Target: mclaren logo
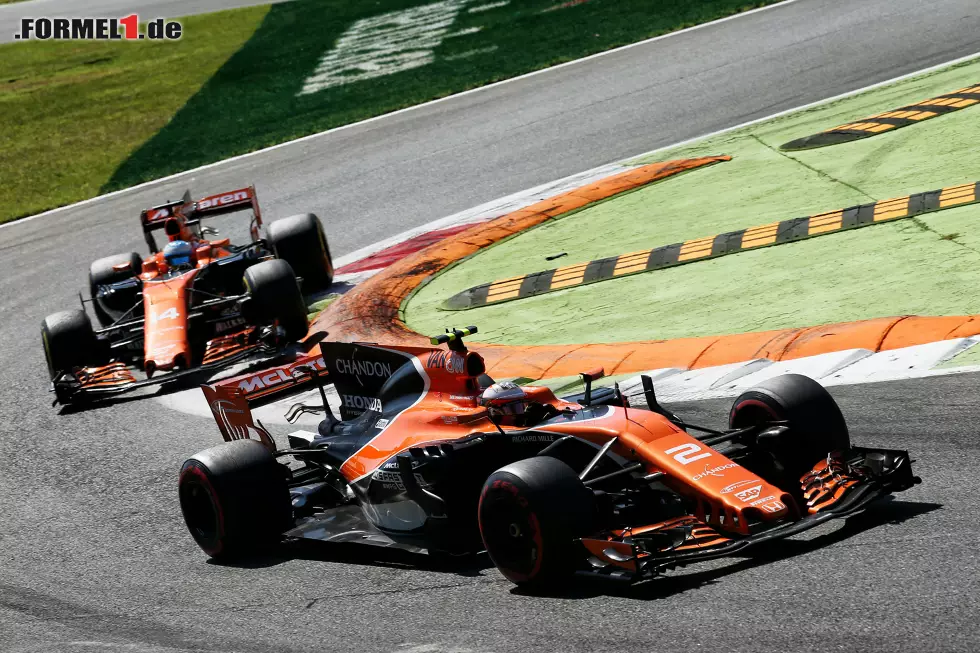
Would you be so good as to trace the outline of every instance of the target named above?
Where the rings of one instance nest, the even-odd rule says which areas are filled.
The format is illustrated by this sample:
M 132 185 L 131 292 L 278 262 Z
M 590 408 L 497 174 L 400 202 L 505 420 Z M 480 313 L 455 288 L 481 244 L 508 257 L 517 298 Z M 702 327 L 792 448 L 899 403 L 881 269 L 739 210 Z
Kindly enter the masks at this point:
M 234 193 L 217 196 L 209 197 L 202 200 L 196 205 L 199 210 L 204 210 L 236 203 L 249 199 L 249 195 L 247 191 L 242 190 Z
M 313 361 L 302 361 L 276 369 L 259 373 L 241 380 L 236 388 L 246 395 L 288 382 L 293 382 L 297 380 L 292 375 L 293 368 L 303 365 L 309 365 L 320 372 L 326 369 L 323 358 L 321 357 Z

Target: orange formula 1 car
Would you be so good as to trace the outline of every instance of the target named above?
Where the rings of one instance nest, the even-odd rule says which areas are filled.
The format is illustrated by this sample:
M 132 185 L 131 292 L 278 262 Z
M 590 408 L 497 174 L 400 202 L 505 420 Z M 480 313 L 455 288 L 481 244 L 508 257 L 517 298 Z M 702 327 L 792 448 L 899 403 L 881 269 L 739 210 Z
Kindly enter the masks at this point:
M 188 193 L 180 200 L 142 211 L 140 220 L 150 255 L 144 259 L 137 253 L 112 256 L 92 262 L 89 275 L 90 301 L 101 328 L 95 330 L 84 309 L 53 313 L 42 322 L 42 339 L 57 404 L 118 394 L 199 371 L 222 367 L 259 351 L 271 351 L 307 335 L 307 313 L 299 283 L 309 292 L 330 285 L 334 269 L 321 223 L 314 214 L 299 215 L 272 222 L 262 235 L 262 219 L 254 188 L 249 187 L 192 201 Z M 218 231 L 201 224 L 203 219 L 240 211 L 250 211 L 250 243 L 235 246 L 229 239 L 205 239 Z M 161 251 L 153 235 L 162 230 L 168 241 Z M 135 373 L 141 370 L 145 378 L 138 379 Z
M 184 463 L 179 478 L 179 499 L 186 524 L 197 543 L 210 556 L 243 555 L 290 537 L 460 553 L 486 549 L 499 570 L 514 583 L 532 585 L 560 580 L 576 573 L 628 580 L 648 579 L 677 566 L 732 554 L 762 542 L 790 536 L 830 519 L 854 514 L 879 497 L 917 484 L 907 451 L 852 447 L 839 407 L 819 383 L 800 375 L 778 376 L 736 398 L 729 416 L 730 429 L 722 432 L 687 424 L 659 405 L 648 376 L 643 383 L 649 411 L 631 407 L 618 389 L 591 389 L 600 371 L 584 374 L 585 394 L 560 400 L 547 388 L 495 383 L 486 375 L 482 356 L 463 347 L 462 337 L 477 330 L 473 326 L 432 339 L 450 350 L 337 343 L 320 344 L 326 373 L 313 376 L 333 383 L 341 399 L 341 419 L 335 419 L 321 391 L 326 416 L 315 433 L 300 431 L 288 435 L 289 449 L 277 449 L 267 430 L 253 421 L 238 381 L 203 387 L 226 443 L 199 453 Z M 297 403 L 290 413 L 312 409 Z

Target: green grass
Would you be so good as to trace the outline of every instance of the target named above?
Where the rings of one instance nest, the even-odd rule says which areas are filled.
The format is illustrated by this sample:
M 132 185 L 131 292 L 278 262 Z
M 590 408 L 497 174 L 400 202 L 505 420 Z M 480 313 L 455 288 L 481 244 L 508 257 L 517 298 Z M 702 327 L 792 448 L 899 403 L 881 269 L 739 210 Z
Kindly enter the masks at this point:
M 0 45 L 0 134 L 4 135 L 0 153 L 0 222 L 97 195 L 119 166 L 136 149 L 166 126 L 172 116 L 253 33 L 269 9 L 261 7 L 184 19 L 185 36 L 177 42 L 28 42 Z M 177 150 L 165 154 L 171 165 L 180 165 L 185 156 Z
M 423 334 L 445 324 L 464 321 L 481 326 L 481 341 L 533 344 L 618 341 L 737 333 L 903 314 L 943 315 L 980 312 L 976 289 L 980 276 L 980 206 L 964 207 L 868 228 L 682 266 L 459 313 L 439 309 L 444 299 L 472 285 L 554 267 L 545 257 L 563 251 L 565 265 L 891 197 L 980 180 L 980 107 L 969 108 L 928 122 L 856 142 L 786 155 L 777 146 L 793 138 L 980 81 L 980 61 L 973 62 L 655 155 L 637 163 L 703 154 L 734 154 L 734 161 L 686 174 L 601 203 L 529 231 L 481 253 L 443 273 L 418 292 L 405 306 L 408 325 Z M 598 233 L 610 233 L 608 238 L 581 237 Z

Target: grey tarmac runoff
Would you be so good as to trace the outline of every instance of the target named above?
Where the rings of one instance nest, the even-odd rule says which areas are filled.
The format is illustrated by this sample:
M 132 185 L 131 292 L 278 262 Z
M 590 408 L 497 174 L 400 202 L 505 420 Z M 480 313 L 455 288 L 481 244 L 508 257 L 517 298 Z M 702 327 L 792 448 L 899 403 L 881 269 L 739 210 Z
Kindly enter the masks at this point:
M 192 189 L 196 194 L 255 182 L 268 218 L 313 210 L 323 218 L 337 256 L 457 211 L 586 169 L 891 78 L 977 52 L 980 12 L 975 0 L 798 1 L 401 113 L 0 228 L 0 367 L 5 381 L 0 404 L 0 648 L 4 651 L 594 651 L 623 646 L 647 650 L 760 650 L 965 651 L 978 649 L 977 473 L 980 375 L 964 375 L 834 388 L 857 441 L 912 450 L 923 484 L 846 525 L 821 528 L 809 539 L 750 558 L 684 570 L 630 593 L 591 586 L 555 597 L 521 596 L 482 559 L 466 569 L 340 548 L 296 547 L 245 568 L 208 564 L 183 527 L 176 501 L 176 472 L 186 456 L 218 440 L 214 424 L 146 400 L 131 400 L 61 415 L 51 408 L 37 328 L 44 315 L 72 305 L 89 261 L 116 251 L 140 250 L 137 211 Z M 709 420 L 725 402 L 702 402 L 682 409 Z

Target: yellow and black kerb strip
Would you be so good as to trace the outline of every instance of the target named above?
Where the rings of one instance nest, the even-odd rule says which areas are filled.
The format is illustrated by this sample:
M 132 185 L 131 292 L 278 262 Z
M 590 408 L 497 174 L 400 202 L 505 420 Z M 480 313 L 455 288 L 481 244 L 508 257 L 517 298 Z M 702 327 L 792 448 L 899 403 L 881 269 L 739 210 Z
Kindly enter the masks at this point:
M 500 280 L 470 288 L 449 298 L 443 306 L 450 310 L 461 310 L 539 295 L 558 290 L 655 270 L 767 246 L 793 242 L 821 235 L 840 232 L 980 201 L 980 182 L 971 183 L 783 221 L 684 242 Z
M 780 147 L 784 150 L 802 150 L 852 141 L 913 124 L 980 103 L 980 84 L 959 90 L 840 126 L 812 135 L 789 142 Z

